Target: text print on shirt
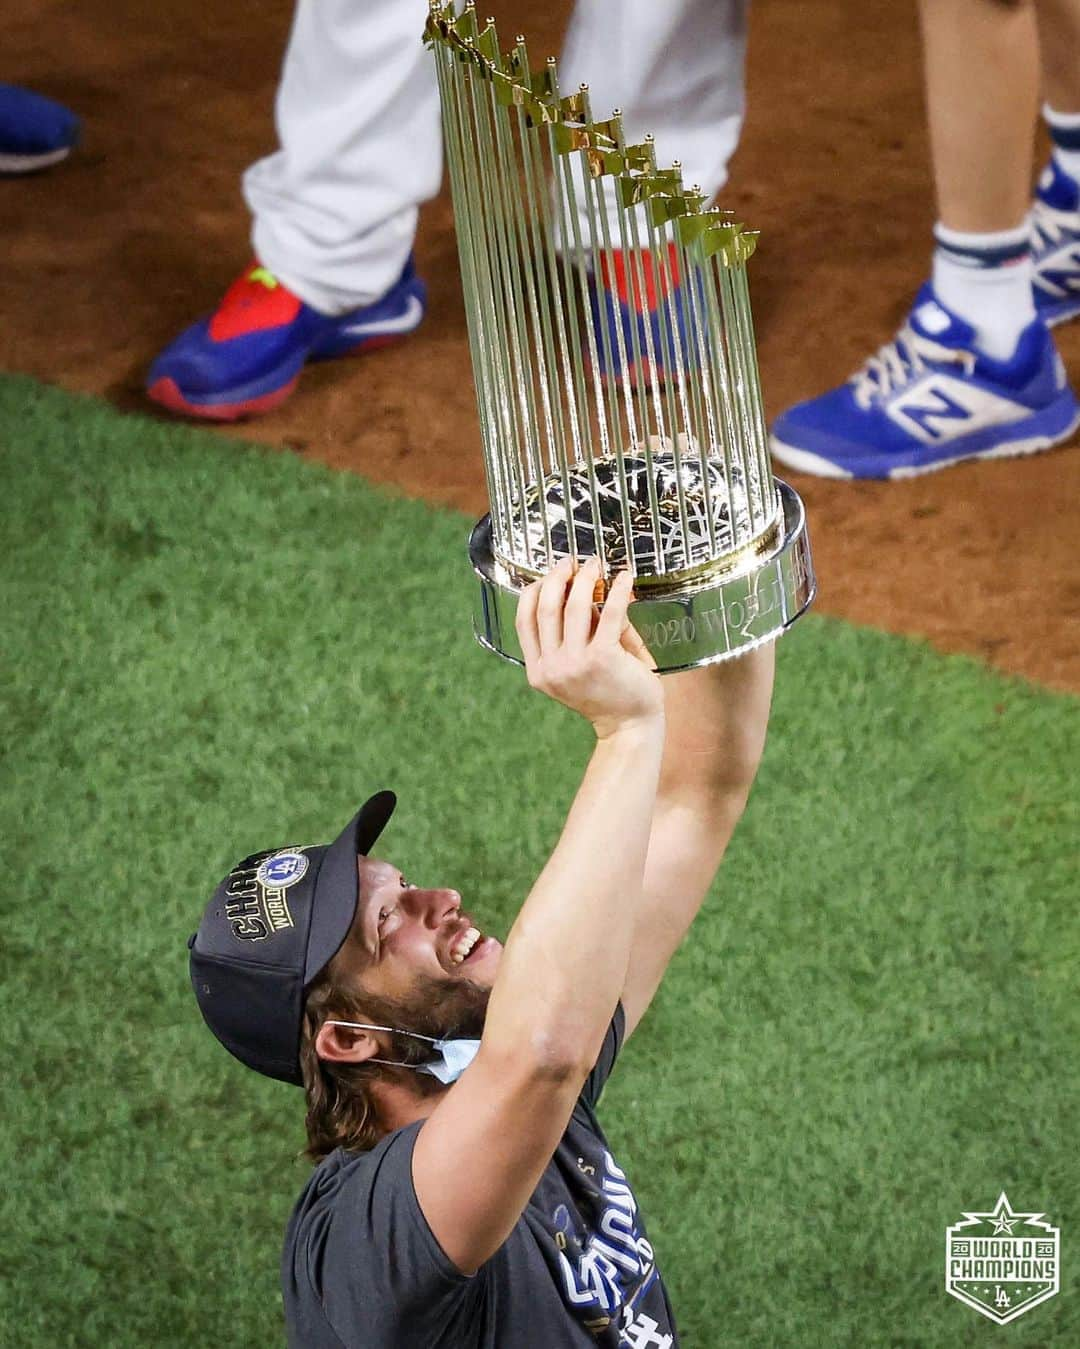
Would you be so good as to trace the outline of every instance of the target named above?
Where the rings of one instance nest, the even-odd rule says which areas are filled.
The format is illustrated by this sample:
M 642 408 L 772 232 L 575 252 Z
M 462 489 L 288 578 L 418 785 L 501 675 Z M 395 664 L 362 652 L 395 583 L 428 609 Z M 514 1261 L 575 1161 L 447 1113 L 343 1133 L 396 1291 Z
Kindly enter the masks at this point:
M 568 1257 L 562 1241 L 557 1243 L 567 1302 L 579 1312 L 592 1309 L 602 1314 L 602 1322 L 612 1319 L 632 1295 L 640 1295 L 655 1276 L 654 1254 L 650 1243 L 639 1231 L 636 1222 L 637 1205 L 625 1176 L 608 1151 L 603 1152 L 604 1172 L 601 1182 L 605 1203 L 596 1228 L 583 1245 L 579 1256 L 573 1261 Z M 622 1328 L 633 1333 L 634 1317 L 627 1305 Z M 637 1341 L 621 1338 L 625 1344 Z M 559 1226 L 559 1216 L 556 1212 L 555 1221 Z

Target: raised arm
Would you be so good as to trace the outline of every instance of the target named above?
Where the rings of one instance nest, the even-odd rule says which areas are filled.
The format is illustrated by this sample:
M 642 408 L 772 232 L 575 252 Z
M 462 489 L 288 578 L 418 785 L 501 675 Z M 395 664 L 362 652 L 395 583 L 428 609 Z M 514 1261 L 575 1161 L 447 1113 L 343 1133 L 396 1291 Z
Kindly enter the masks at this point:
M 588 718 L 596 729 L 597 743 L 560 839 L 510 931 L 491 996 L 480 1052 L 419 1131 L 413 1158 L 413 1178 L 421 1207 L 441 1247 L 460 1270 L 471 1273 L 496 1251 L 512 1229 L 555 1150 L 586 1077 L 594 1064 L 627 978 L 664 743 L 664 694 L 647 652 L 626 619 L 631 583 L 628 573 L 616 580 L 594 631 L 592 596 L 599 568 L 588 563 L 574 579 L 566 563 L 524 593 L 516 622 L 530 683 Z
M 643 891 L 623 996 L 628 1036 L 644 1014 L 674 953 L 704 901 L 749 796 L 764 746 L 774 677 L 774 647 L 773 643 L 734 660 L 664 678 L 663 684 L 667 711 L 666 741 L 643 881 Z

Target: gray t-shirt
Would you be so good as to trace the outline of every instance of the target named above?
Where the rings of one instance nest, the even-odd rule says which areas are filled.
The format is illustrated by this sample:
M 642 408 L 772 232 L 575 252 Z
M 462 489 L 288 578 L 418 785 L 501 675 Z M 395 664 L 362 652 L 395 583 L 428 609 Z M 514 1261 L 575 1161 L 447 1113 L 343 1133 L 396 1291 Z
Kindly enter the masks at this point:
M 460 1273 L 440 1248 L 420 1209 L 411 1177 L 412 1151 L 422 1120 L 395 1131 L 366 1153 L 334 1152 L 317 1167 L 293 1211 L 286 1234 L 282 1271 L 288 1342 L 293 1349 L 573 1349 L 578 1346 L 602 1346 L 606 1349 L 675 1349 L 677 1338 L 670 1305 L 630 1186 L 611 1155 L 595 1114 L 596 1104 L 622 1043 L 625 1023 L 621 1004 L 559 1145 L 518 1222 L 499 1250 L 471 1277 Z

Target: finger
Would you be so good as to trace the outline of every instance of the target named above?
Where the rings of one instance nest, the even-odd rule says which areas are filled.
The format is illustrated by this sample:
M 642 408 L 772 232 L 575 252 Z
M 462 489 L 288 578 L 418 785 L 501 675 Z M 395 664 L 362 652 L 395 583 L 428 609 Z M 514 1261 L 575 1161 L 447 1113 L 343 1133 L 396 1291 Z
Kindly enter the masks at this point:
M 574 578 L 564 610 L 563 631 L 564 645 L 582 647 L 588 642 L 591 633 L 593 614 L 593 598 L 596 582 L 600 573 L 599 559 L 591 556 L 584 561 Z
M 540 654 L 540 645 L 537 624 L 537 611 L 541 582 L 535 581 L 526 587 L 518 601 L 515 625 L 520 647 L 527 666 L 535 664 Z
M 629 618 L 620 636 L 621 645 L 632 655 L 650 670 L 656 670 L 656 663 L 649 650 L 644 640 Z
M 628 569 L 619 573 L 609 590 L 595 632 L 594 641 L 615 645 L 628 621 L 627 610 L 633 596 L 633 575 Z
M 551 572 L 541 582 L 538 604 L 538 628 L 541 656 L 554 654 L 563 643 L 563 615 L 566 597 L 566 589 L 572 578 L 572 561 L 568 557 L 561 560 Z

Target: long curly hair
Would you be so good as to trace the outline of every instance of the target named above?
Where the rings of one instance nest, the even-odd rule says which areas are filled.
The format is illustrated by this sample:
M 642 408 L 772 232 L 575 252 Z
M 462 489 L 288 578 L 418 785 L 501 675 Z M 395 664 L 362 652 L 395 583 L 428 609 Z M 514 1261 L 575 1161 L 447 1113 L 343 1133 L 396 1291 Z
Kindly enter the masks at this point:
M 354 1151 L 369 1151 L 382 1135 L 373 1086 L 377 1081 L 407 1078 L 409 1087 L 422 1097 L 439 1092 L 441 1084 L 430 1075 L 368 1062 L 356 1063 L 320 1060 L 314 1043 L 321 1026 L 330 1019 L 352 1020 L 386 1026 L 408 1025 L 415 1020 L 411 1010 L 396 1000 L 380 998 L 346 983 L 332 960 L 308 991 L 303 1020 L 300 1059 L 307 1104 L 305 1123 L 307 1138 L 306 1155 L 316 1163 L 338 1148 Z M 430 1047 L 422 1041 L 402 1035 L 393 1037 L 393 1057 L 404 1064 L 421 1064 L 431 1057 Z

